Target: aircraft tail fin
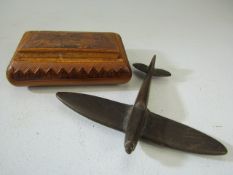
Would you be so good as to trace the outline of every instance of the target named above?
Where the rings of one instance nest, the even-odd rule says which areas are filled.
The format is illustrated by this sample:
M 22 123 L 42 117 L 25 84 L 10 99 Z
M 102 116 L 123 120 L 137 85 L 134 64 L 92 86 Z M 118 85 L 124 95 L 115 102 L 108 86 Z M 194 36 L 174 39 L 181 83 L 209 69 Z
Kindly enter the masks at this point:
M 162 77 L 172 76 L 171 75 L 171 73 L 163 69 L 153 68 L 152 73 L 153 76 Z M 146 65 L 141 63 L 134 63 L 133 66 L 137 69 L 145 73 L 148 73 L 149 69 L 149 66 Z

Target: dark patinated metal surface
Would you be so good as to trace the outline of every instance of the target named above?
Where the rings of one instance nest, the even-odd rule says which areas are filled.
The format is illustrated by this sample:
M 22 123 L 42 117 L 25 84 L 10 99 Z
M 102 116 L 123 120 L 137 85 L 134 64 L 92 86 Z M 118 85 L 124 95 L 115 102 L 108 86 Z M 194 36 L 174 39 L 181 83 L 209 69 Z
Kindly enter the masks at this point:
M 125 132 L 125 142 L 124 144 L 126 152 L 130 154 L 135 148 L 140 137 L 144 140 L 163 145 L 173 148 L 185 151 L 202 154 L 218 155 L 227 154 L 227 149 L 221 143 L 209 136 L 188 126 L 182 124 L 153 113 L 148 110 L 147 107 L 150 84 L 152 76 L 171 76 L 169 72 L 162 69 L 154 69 L 155 59 L 154 55 L 149 67 L 143 64 L 134 64 L 136 68 L 146 73 L 147 74 L 140 89 L 134 105 L 129 105 L 98 97 L 85 94 L 64 92 L 58 92 L 57 97 L 65 104 L 72 109 L 84 116 L 92 120 L 114 129 Z
M 148 72 L 142 85 L 140 89 L 137 97 L 127 124 L 125 125 L 127 126 L 125 132 L 125 144 L 124 142 L 125 149 L 127 153 L 131 153 L 135 148 L 144 128 L 147 117 L 148 116 L 146 112 L 147 108 L 148 99 L 149 95 L 150 83 L 151 83 L 152 71 L 154 68 L 155 61 L 155 57 L 154 55 L 150 64 Z

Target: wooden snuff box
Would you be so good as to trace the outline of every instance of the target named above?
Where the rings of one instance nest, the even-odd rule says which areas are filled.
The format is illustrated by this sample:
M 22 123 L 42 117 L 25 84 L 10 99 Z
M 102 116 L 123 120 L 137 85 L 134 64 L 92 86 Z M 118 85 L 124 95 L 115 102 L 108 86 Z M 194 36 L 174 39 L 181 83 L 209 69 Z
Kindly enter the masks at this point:
M 36 86 L 59 85 L 70 85 L 103 84 L 113 84 L 124 83 L 130 80 L 132 73 L 121 38 L 117 33 L 91 32 L 64 32 L 42 31 L 31 31 L 24 34 L 11 61 L 7 70 L 7 79 L 13 84 L 19 86 Z

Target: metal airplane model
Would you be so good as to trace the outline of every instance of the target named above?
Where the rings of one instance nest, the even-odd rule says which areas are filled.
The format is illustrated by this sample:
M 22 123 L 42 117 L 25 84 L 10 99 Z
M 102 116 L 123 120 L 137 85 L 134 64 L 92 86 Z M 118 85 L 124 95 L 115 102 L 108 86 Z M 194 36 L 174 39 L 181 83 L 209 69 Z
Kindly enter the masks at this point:
M 182 124 L 151 112 L 147 108 L 150 85 L 152 76 L 171 76 L 169 72 L 162 69 L 154 69 L 155 61 L 155 57 L 154 55 L 149 66 L 139 63 L 134 64 L 134 67 L 146 73 L 146 76 L 138 94 L 134 105 L 129 105 L 98 97 L 79 93 L 59 92 L 56 94 L 59 100 L 60 100 L 66 105 L 75 111 L 92 120 L 114 129 L 125 132 L 125 139 L 124 143 L 125 151 L 129 154 L 134 150 L 139 139 L 166 146 L 180 150 L 194 153 L 214 155 L 221 155 L 227 153 L 227 149 L 221 143 L 209 136 L 188 126 Z

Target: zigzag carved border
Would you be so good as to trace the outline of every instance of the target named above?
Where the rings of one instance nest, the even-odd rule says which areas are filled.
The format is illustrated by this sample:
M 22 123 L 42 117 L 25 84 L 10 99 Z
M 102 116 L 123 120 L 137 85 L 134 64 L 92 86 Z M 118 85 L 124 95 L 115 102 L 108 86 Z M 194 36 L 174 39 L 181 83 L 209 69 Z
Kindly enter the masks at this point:
M 35 71 L 35 72 L 30 69 L 28 69 L 25 71 L 20 70 L 14 71 L 12 71 L 11 76 L 14 80 L 18 81 L 33 80 L 53 80 L 72 79 L 80 79 L 99 78 L 110 78 L 112 77 L 117 78 L 122 77 L 129 76 L 129 70 L 123 69 L 125 68 L 120 68 L 117 70 L 111 69 L 107 70 L 103 68 L 102 68 L 98 71 L 93 67 L 88 71 L 87 71 L 83 68 L 82 68 L 78 70 L 74 67 L 75 68 L 72 68 L 70 72 L 69 72 L 63 68 L 62 68 L 57 72 L 52 69 L 54 68 L 50 68 L 45 71 L 44 69 L 40 68 Z

